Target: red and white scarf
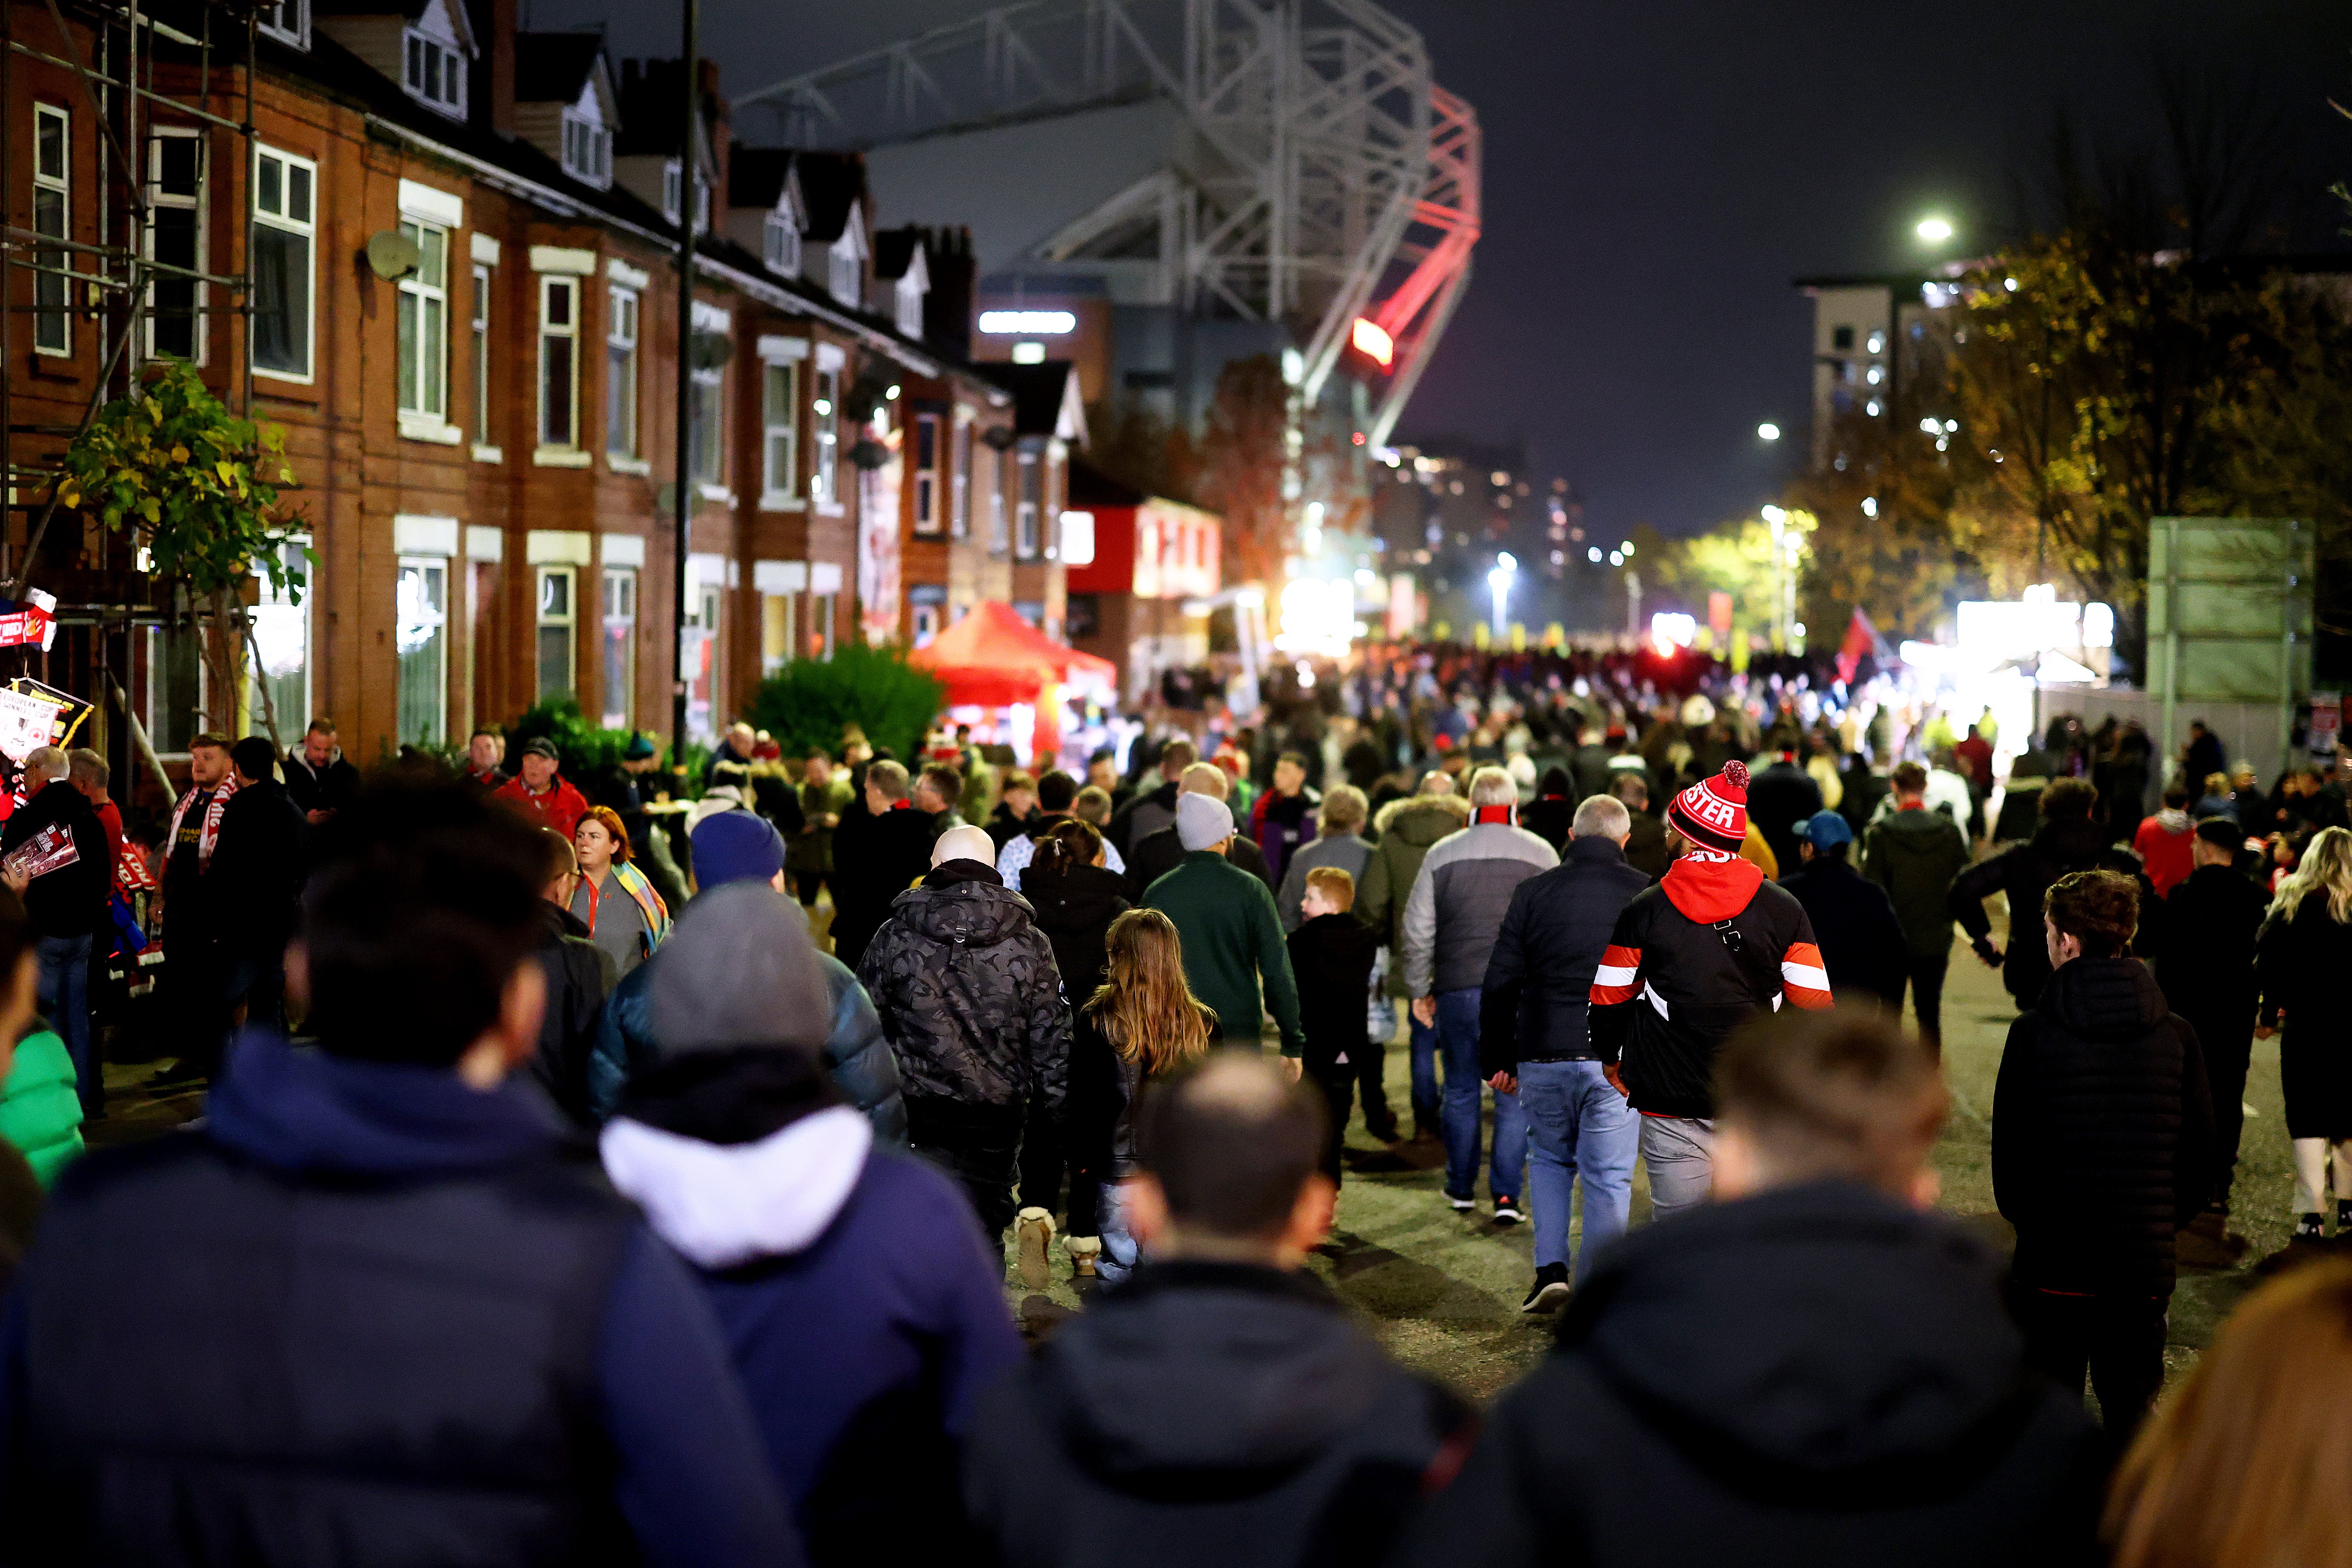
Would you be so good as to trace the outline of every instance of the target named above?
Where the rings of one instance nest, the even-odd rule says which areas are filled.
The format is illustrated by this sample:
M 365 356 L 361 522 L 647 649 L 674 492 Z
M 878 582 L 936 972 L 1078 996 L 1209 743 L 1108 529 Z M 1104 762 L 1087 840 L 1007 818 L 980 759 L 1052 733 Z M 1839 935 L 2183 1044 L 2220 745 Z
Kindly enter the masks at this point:
M 215 848 L 220 826 L 227 802 L 237 787 L 236 776 L 232 771 L 214 790 L 200 828 L 198 852 L 200 870 L 207 868 Z M 182 821 L 200 792 L 193 788 L 181 798 L 174 810 L 166 840 L 167 855 L 176 849 Z

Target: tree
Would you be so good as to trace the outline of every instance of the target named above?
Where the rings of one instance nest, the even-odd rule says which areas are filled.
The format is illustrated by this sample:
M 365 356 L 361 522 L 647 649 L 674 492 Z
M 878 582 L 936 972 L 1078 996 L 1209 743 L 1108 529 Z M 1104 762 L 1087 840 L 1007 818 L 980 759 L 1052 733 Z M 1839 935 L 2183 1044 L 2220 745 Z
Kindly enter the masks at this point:
M 1224 575 L 1228 583 L 1275 581 L 1279 577 L 1288 533 L 1283 491 L 1291 392 L 1274 356 L 1263 354 L 1229 362 L 1220 373 L 1202 439 L 1197 491 L 1202 502 L 1222 514 Z
M 213 626 L 205 648 L 211 689 L 228 709 L 206 717 L 224 730 L 233 723 L 237 677 L 253 636 L 242 599 L 256 563 L 298 605 L 307 574 L 287 565 L 285 547 L 295 535 L 294 522 L 278 511 L 279 486 L 294 484 L 281 428 L 232 417 L 189 363 L 167 357 L 151 362 L 129 394 L 105 405 L 67 450 L 56 496 L 59 506 L 84 510 L 114 532 L 128 532 L 149 552 L 155 578 L 183 581 Z M 265 686 L 263 719 L 274 744 L 281 744 Z
M 1087 413 L 1087 461 L 1107 476 L 1145 494 L 1192 503 L 1198 478 L 1199 458 L 1188 431 L 1181 424 L 1160 416 L 1136 399 L 1112 395 L 1097 400 Z

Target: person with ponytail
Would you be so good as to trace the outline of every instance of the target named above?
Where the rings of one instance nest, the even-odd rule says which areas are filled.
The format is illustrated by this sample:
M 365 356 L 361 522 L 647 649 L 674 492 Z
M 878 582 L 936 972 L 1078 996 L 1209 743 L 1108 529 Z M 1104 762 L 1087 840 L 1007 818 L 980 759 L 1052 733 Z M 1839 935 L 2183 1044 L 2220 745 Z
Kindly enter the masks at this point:
M 1123 1279 L 1138 1261 L 1138 1246 L 1129 1227 L 1122 1184 L 1139 1169 L 1138 1132 L 1139 1108 L 1155 1083 L 1202 1059 L 1221 1033 L 1217 1016 L 1193 994 L 1186 979 L 1181 942 L 1175 923 L 1159 910 L 1132 909 L 1112 920 L 1107 934 L 1107 979 L 1076 1011 L 1073 1039 L 1073 1057 L 1104 1056 L 1114 1063 L 1118 1099 L 1109 1163 L 1110 1184 L 1103 1189 L 1099 1215 L 1099 1272 L 1108 1279 Z

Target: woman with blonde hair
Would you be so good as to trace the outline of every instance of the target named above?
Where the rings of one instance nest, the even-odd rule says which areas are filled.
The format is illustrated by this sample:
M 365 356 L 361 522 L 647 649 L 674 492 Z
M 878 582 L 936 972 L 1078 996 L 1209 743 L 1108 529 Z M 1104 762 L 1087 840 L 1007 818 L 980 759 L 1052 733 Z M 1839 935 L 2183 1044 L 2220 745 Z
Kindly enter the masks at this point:
M 1185 977 L 1181 940 L 1175 923 L 1157 909 L 1130 909 L 1111 921 L 1107 934 L 1108 978 L 1076 1015 L 1072 1053 L 1106 1051 L 1115 1063 L 1121 1102 L 1113 1133 L 1109 1176 L 1101 1202 L 1099 1272 L 1109 1279 L 1122 1279 L 1136 1264 L 1139 1249 L 1127 1226 L 1122 1183 L 1138 1170 L 1137 1131 L 1139 1101 L 1153 1083 L 1202 1058 L 1220 1034 L 1217 1016 L 1192 994 Z
M 2114 1568 L 2352 1568 L 2352 1261 L 2332 1260 L 2293 1271 L 2256 1291 L 2230 1317 L 2178 1393 L 2147 1422 L 2116 1472 L 2104 1521 Z
M 2330 826 L 2318 832 L 2273 899 L 2257 945 L 2257 978 L 2262 993 L 2256 1034 L 2264 1039 L 2283 1031 L 2280 1047 L 2286 1125 L 2294 1151 L 2298 1220 L 2289 1249 L 2304 1252 L 2322 1239 L 2326 1199 L 2333 1191 L 2338 1238 L 2352 1236 L 2352 1046 L 2346 1041 L 2342 1013 L 2344 975 L 2352 973 L 2352 830 Z

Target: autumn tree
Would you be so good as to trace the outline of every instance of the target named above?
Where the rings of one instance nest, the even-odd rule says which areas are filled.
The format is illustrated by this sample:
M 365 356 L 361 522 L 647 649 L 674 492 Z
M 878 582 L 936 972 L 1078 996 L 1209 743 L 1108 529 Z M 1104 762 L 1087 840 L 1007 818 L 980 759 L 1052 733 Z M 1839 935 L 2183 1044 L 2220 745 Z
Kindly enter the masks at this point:
M 1221 371 L 1201 442 L 1196 492 L 1202 503 L 1222 514 L 1224 575 L 1228 583 L 1276 581 L 1279 577 L 1288 535 L 1283 489 L 1291 393 L 1273 355 L 1261 354 L 1227 363 Z

